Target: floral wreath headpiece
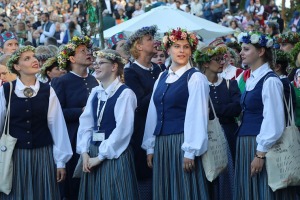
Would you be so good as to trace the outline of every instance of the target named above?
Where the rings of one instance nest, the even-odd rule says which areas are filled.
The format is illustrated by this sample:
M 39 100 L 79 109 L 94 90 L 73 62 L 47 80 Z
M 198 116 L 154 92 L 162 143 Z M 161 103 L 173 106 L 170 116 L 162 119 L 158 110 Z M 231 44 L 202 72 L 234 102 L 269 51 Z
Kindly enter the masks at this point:
M 58 64 L 57 59 L 57 57 L 50 57 L 52 58 L 48 58 L 41 68 L 41 69 L 40 73 L 43 78 L 46 78 L 46 71 L 49 67 L 54 66 L 52 65 L 56 63 L 57 64 Z
M 273 39 L 267 35 L 257 32 L 243 32 L 238 35 L 238 42 L 241 43 L 251 44 L 256 45 L 256 44 L 260 46 L 261 47 L 272 48 L 274 43 Z
M 277 36 L 275 38 L 276 43 L 280 44 L 281 43 L 288 43 L 295 44 L 299 42 L 300 42 L 300 34 L 295 32 L 285 32 L 287 33 L 280 34 Z
M 291 59 L 290 64 L 292 68 L 296 68 L 297 66 L 296 67 L 296 62 L 298 55 L 299 53 L 300 55 L 300 42 L 296 43 L 298 44 L 295 44 L 294 48 L 292 49 L 290 53 Z
M 193 33 L 186 30 L 184 29 L 179 28 L 175 29 L 172 29 L 168 32 L 166 34 L 163 38 L 162 43 L 163 43 L 163 47 L 165 50 L 167 49 L 175 43 L 176 41 L 181 40 L 188 40 L 189 43 L 191 47 L 192 51 L 196 50 L 198 44 L 198 40 L 197 36 Z
M 105 58 L 105 59 L 117 62 L 119 62 L 125 65 L 128 62 L 125 59 L 120 56 L 115 54 L 114 52 L 117 52 L 113 50 L 105 50 L 101 51 L 102 50 L 93 52 L 93 55 L 94 57 Z
M 77 47 L 81 45 L 86 45 L 89 49 L 92 45 L 91 41 L 89 37 L 85 36 L 77 37 L 79 36 L 74 36 L 70 41 L 59 50 L 57 57 L 57 59 L 59 66 L 60 69 L 66 69 L 67 63 L 67 62 L 69 59 L 69 57 L 74 55 Z
M 146 35 L 150 35 L 154 37 L 157 31 L 157 27 L 156 25 L 152 25 L 154 26 L 144 27 L 142 28 L 137 30 L 135 33 L 130 36 L 124 46 L 124 50 L 128 52 L 130 51 L 130 49 L 134 43 L 136 41 Z
M 278 49 L 274 50 L 274 51 L 276 58 L 275 57 L 276 63 L 279 62 L 286 62 L 290 63 L 291 61 L 291 54 Z
M 218 46 L 216 47 L 210 46 L 200 50 L 196 50 L 193 55 L 193 58 L 194 62 L 195 62 L 201 66 L 202 65 L 205 63 L 210 62 L 212 57 L 216 55 L 223 54 L 225 54 L 227 51 L 228 50 L 226 46 Z
M 35 47 L 31 46 L 24 46 L 22 47 L 17 50 L 12 54 L 7 62 L 7 64 L 6 64 L 9 70 L 12 72 L 12 70 L 14 66 L 14 64 L 16 64 L 22 53 L 29 51 L 31 51 L 35 52 Z

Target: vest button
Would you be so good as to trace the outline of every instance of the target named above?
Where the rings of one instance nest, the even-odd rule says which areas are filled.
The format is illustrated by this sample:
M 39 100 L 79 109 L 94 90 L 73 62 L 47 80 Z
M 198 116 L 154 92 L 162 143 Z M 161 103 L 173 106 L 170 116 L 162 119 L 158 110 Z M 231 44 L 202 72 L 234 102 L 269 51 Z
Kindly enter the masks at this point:
M 30 133 L 30 131 L 27 131 L 27 133 Z
M 29 110 L 26 110 L 26 112 L 29 112 Z
M 29 101 L 27 100 L 29 99 L 25 99 L 25 102 Z
M 30 143 L 31 142 L 27 142 L 28 146 Z
M 160 103 L 163 104 L 163 102 Z
M 87 85 L 87 83 L 84 84 Z
M 152 78 L 155 79 L 155 77 Z
M 25 122 L 30 123 L 30 121 L 28 120 Z
M 89 90 L 89 88 L 86 89 Z
M 83 79 L 84 82 L 86 79 Z

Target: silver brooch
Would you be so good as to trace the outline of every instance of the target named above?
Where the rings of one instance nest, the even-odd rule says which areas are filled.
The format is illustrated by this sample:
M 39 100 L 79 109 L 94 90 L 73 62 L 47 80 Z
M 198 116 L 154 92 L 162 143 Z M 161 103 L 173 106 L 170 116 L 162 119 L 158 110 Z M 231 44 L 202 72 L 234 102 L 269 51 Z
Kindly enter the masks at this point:
M 3 145 L 2 147 L 1 145 L 1 151 L 4 152 L 7 150 L 7 147 Z
M 34 90 L 32 88 L 28 87 L 24 89 L 23 93 L 26 97 L 31 98 L 33 96 L 34 92 Z

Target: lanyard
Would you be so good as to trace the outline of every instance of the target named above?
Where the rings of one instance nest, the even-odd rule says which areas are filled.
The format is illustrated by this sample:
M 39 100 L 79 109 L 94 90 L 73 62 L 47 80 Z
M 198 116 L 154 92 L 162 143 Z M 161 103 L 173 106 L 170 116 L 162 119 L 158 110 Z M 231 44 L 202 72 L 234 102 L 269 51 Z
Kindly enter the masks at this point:
M 100 127 L 103 116 L 107 101 L 114 93 L 116 89 L 119 84 L 118 82 L 113 89 L 113 91 L 112 89 L 109 95 L 108 94 L 106 100 L 103 105 L 100 111 L 99 110 L 101 106 L 102 92 L 99 98 L 98 99 L 97 114 L 97 120 L 98 124 L 97 122 L 98 127 Z

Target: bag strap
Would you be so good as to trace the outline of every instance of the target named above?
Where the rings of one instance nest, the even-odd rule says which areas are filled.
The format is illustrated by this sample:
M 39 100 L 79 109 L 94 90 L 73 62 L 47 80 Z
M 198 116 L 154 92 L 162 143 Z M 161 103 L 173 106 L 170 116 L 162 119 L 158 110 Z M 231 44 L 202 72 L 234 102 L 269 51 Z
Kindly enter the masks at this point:
M 211 105 L 212 110 L 214 115 L 214 119 L 217 118 L 216 114 L 212 101 L 210 97 L 209 96 L 209 101 Z
M 289 88 L 290 90 L 289 101 L 288 105 L 285 97 L 285 95 L 283 95 L 283 98 L 285 106 L 287 111 L 288 119 L 287 126 L 290 126 L 295 124 L 293 110 L 292 100 L 291 89 L 291 85 Z
M 10 109 L 11 99 L 12 89 L 13 87 L 12 82 L 9 82 L 10 87 L 9 94 L 9 100 L 7 109 L 5 121 L 3 134 L 9 135 L 9 131 L 10 117 Z

